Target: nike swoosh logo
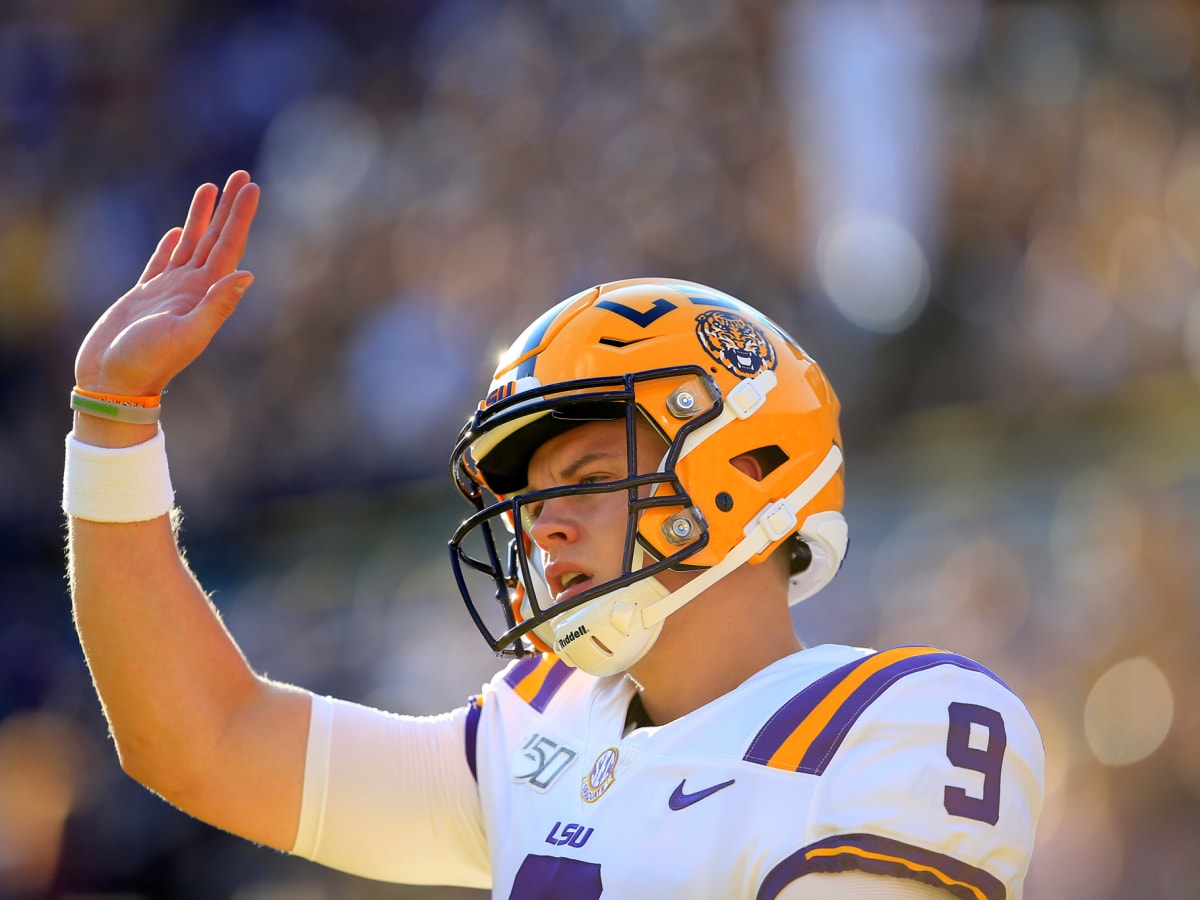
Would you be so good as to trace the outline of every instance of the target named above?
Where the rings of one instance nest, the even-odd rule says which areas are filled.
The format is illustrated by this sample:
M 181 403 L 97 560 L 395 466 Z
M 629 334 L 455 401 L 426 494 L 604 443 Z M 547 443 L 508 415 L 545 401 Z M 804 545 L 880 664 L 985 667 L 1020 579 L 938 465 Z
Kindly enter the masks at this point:
M 734 784 L 734 779 L 691 793 L 685 793 L 684 788 L 686 778 L 679 783 L 672 793 L 668 801 L 670 809 L 676 811 L 681 810 L 722 790 Z

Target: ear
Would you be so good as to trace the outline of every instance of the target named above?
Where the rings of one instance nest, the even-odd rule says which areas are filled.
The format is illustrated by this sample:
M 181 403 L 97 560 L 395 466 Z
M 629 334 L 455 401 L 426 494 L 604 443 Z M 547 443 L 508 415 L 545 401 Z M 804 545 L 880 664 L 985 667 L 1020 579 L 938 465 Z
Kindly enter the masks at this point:
M 746 453 L 730 459 L 731 464 L 755 481 L 762 481 L 766 474 L 760 461 L 751 453 Z

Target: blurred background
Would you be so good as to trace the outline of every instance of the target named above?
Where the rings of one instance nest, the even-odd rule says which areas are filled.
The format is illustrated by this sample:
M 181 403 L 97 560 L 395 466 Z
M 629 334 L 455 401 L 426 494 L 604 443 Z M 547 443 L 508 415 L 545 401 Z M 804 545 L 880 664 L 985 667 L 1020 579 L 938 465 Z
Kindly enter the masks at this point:
M 395 887 L 352 878 L 236 840 L 180 814 L 121 774 L 70 623 L 59 496 L 74 352 L 96 316 L 135 281 L 160 234 L 181 220 L 195 185 L 248 167 L 265 192 L 245 264 L 258 280 L 209 351 L 170 387 L 163 416 L 190 560 L 254 665 L 274 677 L 397 711 L 426 714 L 457 706 L 499 667 L 473 628 L 450 580 L 445 541 L 466 510 L 444 474 L 453 437 L 484 391 L 496 355 L 545 307 L 596 282 L 641 274 L 702 280 L 757 305 L 793 333 L 828 371 L 844 403 L 851 554 L 833 586 L 795 610 L 806 643 L 936 644 L 982 660 L 1028 700 L 1047 745 L 1047 798 L 1026 893 L 1031 900 L 1193 897 L 1200 846 L 1200 588 L 1200 5 L 1182 0 L 984 3 L 979 0 L 661 0 L 488 2 L 3 0 L 0 20 L 0 898 L 478 898 L 473 891 Z

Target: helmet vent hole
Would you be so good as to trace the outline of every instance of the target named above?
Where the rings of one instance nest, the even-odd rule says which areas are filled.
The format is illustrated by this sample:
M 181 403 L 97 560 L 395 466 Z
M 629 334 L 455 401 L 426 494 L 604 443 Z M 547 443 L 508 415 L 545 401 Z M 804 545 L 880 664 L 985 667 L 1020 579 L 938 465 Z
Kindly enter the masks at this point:
M 757 465 L 757 473 L 748 472 L 744 466 L 736 466 L 758 481 L 762 481 L 789 459 L 786 453 L 777 445 L 762 446 L 739 456 L 749 456 Z M 731 463 L 736 464 L 732 459 Z

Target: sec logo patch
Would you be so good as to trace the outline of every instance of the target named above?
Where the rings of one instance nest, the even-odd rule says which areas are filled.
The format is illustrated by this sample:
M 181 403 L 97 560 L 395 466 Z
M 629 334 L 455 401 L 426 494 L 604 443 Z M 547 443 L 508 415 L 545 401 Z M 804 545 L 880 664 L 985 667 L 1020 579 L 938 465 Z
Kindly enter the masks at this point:
M 619 754 L 618 748 L 611 747 L 604 750 L 596 759 L 587 775 L 582 779 L 581 788 L 581 796 L 585 802 L 592 803 L 599 799 L 615 781 L 615 772 Z

